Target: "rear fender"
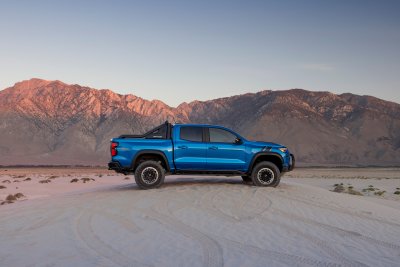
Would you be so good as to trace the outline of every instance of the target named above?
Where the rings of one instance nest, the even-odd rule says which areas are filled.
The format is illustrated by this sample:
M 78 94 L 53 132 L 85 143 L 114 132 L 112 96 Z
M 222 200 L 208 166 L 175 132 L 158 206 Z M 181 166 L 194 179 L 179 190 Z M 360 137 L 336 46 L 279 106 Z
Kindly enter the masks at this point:
M 163 160 L 167 170 L 169 173 L 170 169 L 169 163 L 167 159 L 167 158 L 163 152 L 158 150 L 140 150 L 135 156 L 132 161 L 131 168 L 134 171 L 136 169 L 138 161 L 139 158 L 144 155 L 153 155 L 160 156 Z

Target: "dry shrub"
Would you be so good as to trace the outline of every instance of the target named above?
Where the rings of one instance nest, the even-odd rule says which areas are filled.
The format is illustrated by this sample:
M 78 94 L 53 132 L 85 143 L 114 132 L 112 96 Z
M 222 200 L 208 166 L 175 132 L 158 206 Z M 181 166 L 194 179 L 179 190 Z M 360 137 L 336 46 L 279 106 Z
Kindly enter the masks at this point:
M 44 180 L 40 180 L 39 183 L 49 183 L 52 181 L 50 180 L 46 179 Z
M 333 192 L 336 192 L 341 193 L 345 191 L 345 187 L 341 184 L 335 185 L 335 188 L 333 190 Z
M 14 203 L 14 201 L 16 201 L 20 198 L 22 198 L 26 196 L 22 193 L 17 193 L 15 194 L 9 194 L 6 198 L 4 202 L 3 200 L 0 204 L 1 205 Z
M 355 188 L 350 184 L 348 184 L 347 188 L 342 184 L 344 183 L 339 183 L 341 184 L 335 184 L 334 187 L 333 192 L 341 193 L 345 193 L 353 195 L 363 196 L 364 195 L 360 192 L 353 189 Z
M 75 178 L 71 180 L 70 183 L 75 183 L 79 181 L 79 179 Z
M 6 197 L 6 201 L 16 201 L 17 199 L 18 198 L 11 194 Z
M 9 180 L 3 180 L 2 183 L 11 183 L 11 181 Z
M 86 177 L 82 178 L 81 177 L 81 181 L 83 181 L 83 183 L 90 182 L 91 181 L 95 181 L 95 179 Z
M 28 177 L 29 178 L 27 178 L 22 181 L 31 181 L 32 179 Z
M 360 192 L 349 188 L 348 190 L 348 194 L 355 195 L 363 196 L 364 195 Z
M 374 195 L 380 196 L 384 195 L 386 191 L 385 190 L 381 190 L 381 191 L 374 192 Z
M 59 177 L 60 176 L 52 175 L 54 176 L 51 176 L 47 179 L 54 179 Z
M 19 198 L 25 197 L 26 196 L 22 193 L 18 193 L 14 194 L 14 197 L 18 199 Z
M 0 185 L 0 189 L 5 189 L 6 187 L 2 185 Z

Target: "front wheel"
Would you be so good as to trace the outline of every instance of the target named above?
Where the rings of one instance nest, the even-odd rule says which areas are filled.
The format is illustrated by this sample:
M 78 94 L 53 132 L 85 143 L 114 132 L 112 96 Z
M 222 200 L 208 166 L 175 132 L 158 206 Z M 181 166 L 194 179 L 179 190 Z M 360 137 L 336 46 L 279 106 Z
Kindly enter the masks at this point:
M 261 162 L 256 165 L 253 170 L 251 176 L 254 185 L 259 186 L 271 187 L 275 187 L 279 184 L 280 180 L 280 172 L 277 166 L 271 162 L 264 161 L 266 162 Z
M 162 185 L 164 181 L 165 175 L 165 171 L 161 164 L 155 161 L 152 161 L 148 160 L 150 161 L 145 161 L 140 164 L 136 169 L 134 174 L 136 183 L 141 189 L 149 189 L 158 187 Z

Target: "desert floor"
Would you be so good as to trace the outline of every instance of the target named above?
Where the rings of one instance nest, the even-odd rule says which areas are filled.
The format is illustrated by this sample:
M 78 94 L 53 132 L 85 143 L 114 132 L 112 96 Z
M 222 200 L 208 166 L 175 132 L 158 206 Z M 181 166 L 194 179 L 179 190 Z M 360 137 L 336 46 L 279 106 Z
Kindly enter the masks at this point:
M 400 266 L 400 195 L 395 193 L 400 189 L 400 169 L 393 168 L 343 169 L 299 169 L 285 175 L 277 188 L 262 188 L 242 183 L 240 177 L 167 176 L 164 187 L 152 190 L 138 190 L 131 176 L 126 177 L 103 169 L 77 168 L 0 168 L 0 204 L 0 253 L 0 266 Z

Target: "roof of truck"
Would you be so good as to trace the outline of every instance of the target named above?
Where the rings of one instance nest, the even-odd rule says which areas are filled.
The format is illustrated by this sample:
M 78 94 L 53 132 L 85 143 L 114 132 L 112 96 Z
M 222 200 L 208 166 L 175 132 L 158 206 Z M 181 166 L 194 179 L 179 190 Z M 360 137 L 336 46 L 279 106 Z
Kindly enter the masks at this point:
M 205 127 L 215 127 L 226 128 L 226 127 L 219 125 L 202 124 L 191 124 L 193 123 L 189 124 L 181 123 L 177 123 L 173 125 L 176 126 L 174 125 L 179 126 L 190 126 Z

